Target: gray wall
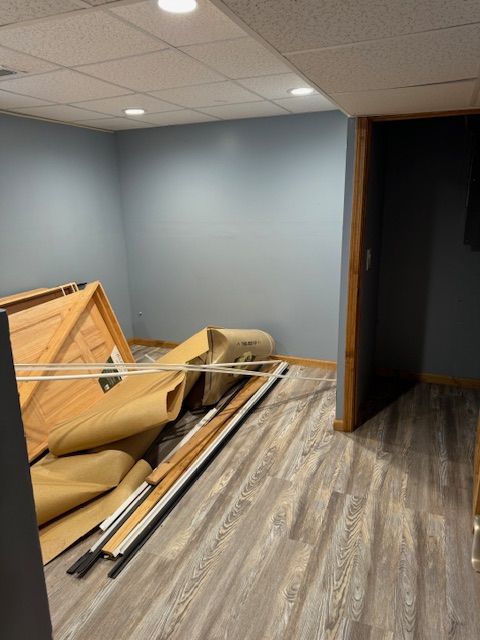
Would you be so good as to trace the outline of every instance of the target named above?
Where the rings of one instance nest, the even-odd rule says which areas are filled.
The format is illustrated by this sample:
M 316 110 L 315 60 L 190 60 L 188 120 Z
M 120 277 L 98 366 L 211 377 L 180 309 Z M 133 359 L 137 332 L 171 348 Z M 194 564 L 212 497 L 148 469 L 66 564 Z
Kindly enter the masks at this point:
M 129 299 L 124 235 L 114 135 L 29 119 L 0 115 L 0 295 L 43 286 L 49 286 L 68 281 L 101 280 L 105 287 L 126 334 L 131 335 L 131 312 Z
M 356 119 L 350 117 L 348 121 L 347 144 L 345 167 L 345 184 L 343 210 L 343 217 L 341 259 L 341 270 L 338 331 L 337 356 L 337 381 L 336 404 L 336 419 L 342 420 L 344 413 L 344 386 L 345 364 L 346 332 L 349 263 L 350 253 L 350 237 L 351 227 L 355 149 Z
M 206 324 L 263 328 L 276 338 L 278 352 L 335 360 L 337 347 L 341 241 L 343 210 L 347 120 L 339 111 L 292 116 L 232 121 L 122 132 L 117 135 L 127 239 L 129 271 L 135 336 L 180 341 Z
M 385 201 L 376 358 L 380 367 L 463 377 L 480 377 L 480 252 L 473 252 L 463 242 L 466 215 L 465 206 L 467 182 L 467 141 L 464 118 L 423 120 L 389 124 Z

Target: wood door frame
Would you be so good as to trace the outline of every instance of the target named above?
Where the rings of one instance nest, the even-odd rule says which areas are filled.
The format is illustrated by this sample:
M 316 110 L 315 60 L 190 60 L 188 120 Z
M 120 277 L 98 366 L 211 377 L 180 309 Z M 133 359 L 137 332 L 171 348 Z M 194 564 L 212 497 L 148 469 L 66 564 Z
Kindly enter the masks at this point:
M 357 118 L 355 134 L 355 147 L 352 204 L 352 213 L 351 217 L 346 320 L 344 384 L 344 408 L 343 418 L 335 420 L 334 427 L 339 430 L 350 432 L 356 429 L 360 423 L 359 406 L 357 397 L 358 381 L 359 337 L 364 245 L 368 180 L 372 126 L 374 122 L 389 121 L 397 121 L 455 116 L 480 115 L 480 108 L 461 110 L 362 117 Z
M 361 269 L 364 244 L 369 157 L 371 137 L 371 120 L 365 116 L 357 119 L 355 131 L 355 144 L 351 223 L 348 280 L 346 332 L 345 345 L 344 400 L 344 410 L 342 430 L 350 432 L 354 430 L 358 424 L 357 387 L 358 365 L 358 352 L 360 316 Z

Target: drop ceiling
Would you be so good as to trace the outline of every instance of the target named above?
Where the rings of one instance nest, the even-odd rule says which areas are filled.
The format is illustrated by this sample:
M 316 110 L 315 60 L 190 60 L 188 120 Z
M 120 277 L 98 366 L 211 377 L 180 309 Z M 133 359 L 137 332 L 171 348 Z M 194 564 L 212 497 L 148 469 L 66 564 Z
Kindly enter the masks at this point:
M 207 0 L 199 0 L 197 9 L 190 14 L 176 15 L 159 10 L 154 0 L 0 0 L 0 67 L 15 71 L 15 75 L 0 77 L 0 110 L 13 113 L 107 130 L 117 130 L 242 118 L 270 116 L 335 109 L 335 105 L 319 92 L 307 97 L 292 97 L 287 90 L 306 84 L 305 78 L 296 72 L 291 64 L 258 37 Z M 143 107 L 145 115 L 128 118 L 122 111 L 129 107 Z
M 380 115 L 480 108 L 480 0 L 474 0 L 318 0 L 213 0 L 216 6 L 220 7 L 238 23 L 252 30 L 348 115 Z
M 100 129 L 115 130 L 339 109 L 350 115 L 378 115 L 480 108 L 480 0 L 343 0 L 199 0 L 197 10 L 189 14 L 175 15 L 159 10 L 155 0 L 0 0 L 0 66 L 17 72 L 12 76 L 0 75 L 0 110 Z M 315 88 L 313 96 L 291 97 L 289 89 L 308 84 Z M 144 107 L 145 115 L 126 118 L 124 108 Z

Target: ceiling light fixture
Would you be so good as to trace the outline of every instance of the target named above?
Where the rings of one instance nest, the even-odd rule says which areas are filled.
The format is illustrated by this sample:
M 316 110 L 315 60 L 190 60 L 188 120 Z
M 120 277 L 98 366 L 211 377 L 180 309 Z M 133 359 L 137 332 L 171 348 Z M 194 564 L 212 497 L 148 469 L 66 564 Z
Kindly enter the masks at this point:
M 313 88 L 309 87 L 297 87 L 299 88 L 295 88 L 288 90 L 288 94 L 289 93 L 294 96 L 305 96 L 313 94 L 315 91 Z
M 123 110 L 123 113 L 128 116 L 134 116 L 141 115 L 145 114 L 145 110 L 141 108 L 127 108 Z
M 172 13 L 189 13 L 197 8 L 197 0 L 157 0 L 159 8 Z

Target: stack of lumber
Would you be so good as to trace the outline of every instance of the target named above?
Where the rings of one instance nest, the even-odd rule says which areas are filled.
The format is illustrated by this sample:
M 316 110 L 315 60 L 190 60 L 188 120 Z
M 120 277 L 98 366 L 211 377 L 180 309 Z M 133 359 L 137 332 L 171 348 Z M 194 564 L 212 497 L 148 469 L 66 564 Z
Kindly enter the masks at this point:
M 8 310 L 12 349 L 15 363 L 46 364 L 53 362 L 69 363 L 88 362 L 106 362 L 110 358 L 116 362 L 134 362 L 130 349 L 102 287 L 99 282 L 93 282 L 80 292 L 75 284 L 68 284 L 52 289 L 42 289 L 0 299 L 0 307 Z M 30 462 L 47 450 L 49 433 L 57 424 L 88 409 L 104 396 L 105 390 L 98 380 L 75 380 L 60 384 L 53 382 L 24 382 L 19 384 L 19 394 Z
M 211 410 L 158 467 L 149 474 L 145 481 L 102 525 L 103 535 L 67 572 L 83 577 L 101 556 L 107 556 L 119 559 L 108 575 L 114 578 L 130 560 L 151 535 L 182 496 L 197 475 L 207 466 L 209 461 L 220 449 L 225 440 L 241 422 L 247 414 L 266 394 L 278 378 L 256 377 L 240 383 L 221 401 L 217 407 Z M 266 372 L 276 375 L 283 373 L 288 365 L 283 361 L 267 367 Z

